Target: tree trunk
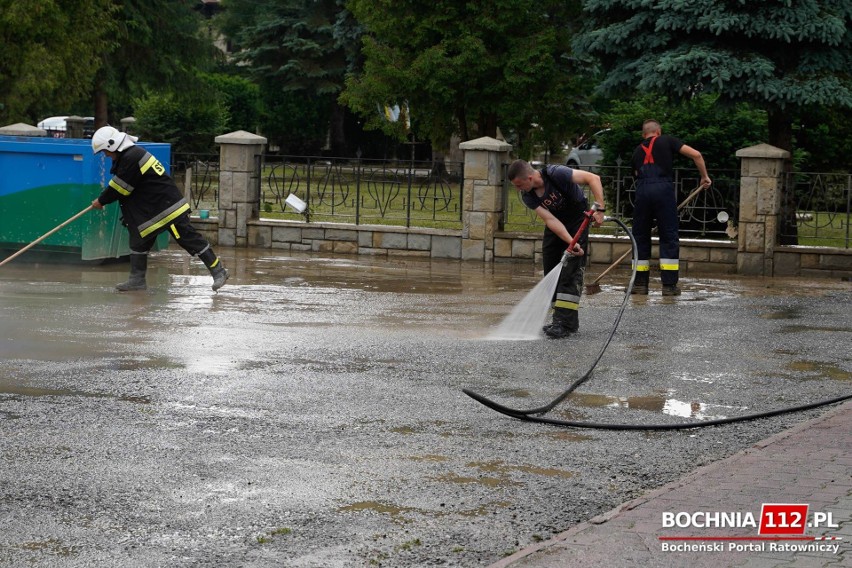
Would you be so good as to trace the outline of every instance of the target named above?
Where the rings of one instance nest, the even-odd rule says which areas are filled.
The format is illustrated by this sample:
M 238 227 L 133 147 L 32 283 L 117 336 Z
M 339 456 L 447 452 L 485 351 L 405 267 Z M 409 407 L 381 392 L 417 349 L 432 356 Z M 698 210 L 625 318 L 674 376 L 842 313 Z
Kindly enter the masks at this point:
M 432 147 L 432 171 L 431 173 L 439 179 L 443 179 L 448 176 L 448 173 L 446 165 L 446 157 L 445 153 L 433 144 Z
M 792 136 L 792 114 L 788 110 L 776 108 L 771 108 L 768 113 L 769 144 L 792 153 L 793 149 Z
M 479 130 L 481 136 L 487 136 L 493 138 L 497 138 L 497 118 L 496 113 L 489 113 L 481 112 L 479 118 L 478 130 Z
M 464 142 L 470 140 L 468 127 L 467 122 L 466 114 L 463 108 L 459 108 L 456 113 L 456 119 L 458 123 L 459 133 L 461 142 Z
M 797 205 L 791 184 L 787 183 L 790 178 L 789 174 L 792 170 L 792 160 L 788 159 L 785 164 L 783 174 L 783 193 L 781 197 L 781 206 L 778 241 L 779 245 L 798 245 L 798 237 L 796 213 Z M 776 108 L 771 108 L 768 113 L 769 143 L 776 147 L 790 152 L 792 157 L 793 145 L 792 124 L 793 118 L 789 110 Z
M 105 81 L 103 75 L 103 70 L 98 72 L 95 82 L 93 96 L 95 127 L 97 129 L 109 124 L 108 109 L 108 97 L 104 87 Z
M 332 98 L 332 102 L 329 126 L 330 147 L 331 155 L 336 157 L 341 156 L 346 156 L 347 154 L 345 131 L 345 110 L 341 107 L 336 98 Z

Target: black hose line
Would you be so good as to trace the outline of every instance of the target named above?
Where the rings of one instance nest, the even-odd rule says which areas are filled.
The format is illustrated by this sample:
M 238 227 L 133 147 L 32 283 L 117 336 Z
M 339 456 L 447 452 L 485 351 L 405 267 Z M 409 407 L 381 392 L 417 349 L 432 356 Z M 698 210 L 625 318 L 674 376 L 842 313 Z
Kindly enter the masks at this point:
M 517 409 L 505 406 L 468 389 L 461 389 L 465 394 L 487 407 L 507 416 L 525 421 L 568 427 L 613 430 L 676 430 L 698 428 L 748 421 L 812 409 L 852 399 L 852 394 L 801 405 L 734 417 L 710 420 L 664 424 L 618 424 L 572 421 L 541 417 L 567 398 L 575 389 L 588 380 L 604 354 L 614 336 L 631 295 L 636 276 L 638 255 L 637 243 L 632 233 L 620 219 L 608 217 L 604 220 L 616 222 L 631 239 L 633 257 L 632 272 L 622 303 L 609 333 L 598 354 L 587 371 L 558 396 L 546 405 L 530 409 Z

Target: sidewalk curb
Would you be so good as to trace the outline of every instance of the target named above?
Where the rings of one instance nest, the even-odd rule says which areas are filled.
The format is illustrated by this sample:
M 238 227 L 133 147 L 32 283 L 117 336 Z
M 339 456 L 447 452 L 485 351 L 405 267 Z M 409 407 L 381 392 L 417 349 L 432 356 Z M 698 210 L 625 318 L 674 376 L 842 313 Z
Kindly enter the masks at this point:
M 731 462 L 739 459 L 757 450 L 763 450 L 802 431 L 809 429 L 834 417 L 845 412 L 852 412 L 852 401 L 846 401 L 819 417 L 806 421 L 758 442 L 749 447 L 721 460 L 700 467 L 694 471 L 677 480 L 673 481 L 642 496 L 622 504 L 614 509 L 592 518 L 558 534 L 547 540 L 527 547 L 488 566 L 487 568 L 506 568 L 518 561 L 559 543 L 566 541 L 575 535 L 588 529 L 593 526 L 604 524 L 620 514 L 631 510 L 688 484 L 696 478 L 725 467 Z

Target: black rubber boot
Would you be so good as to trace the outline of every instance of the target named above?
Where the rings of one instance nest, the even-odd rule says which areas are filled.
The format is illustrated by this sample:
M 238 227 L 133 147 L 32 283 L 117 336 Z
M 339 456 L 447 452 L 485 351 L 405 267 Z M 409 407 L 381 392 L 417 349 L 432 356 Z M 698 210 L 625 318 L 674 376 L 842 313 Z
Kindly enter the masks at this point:
M 578 331 L 579 327 L 579 319 L 577 310 L 557 308 L 554 310 L 553 323 L 549 326 L 545 326 L 544 331 L 547 336 L 554 339 L 566 338 Z
M 676 285 L 671 285 L 667 286 L 662 286 L 662 296 L 677 296 L 681 294 L 681 289 Z
M 130 264 L 131 268 L 130 275 L 128 280 L 115 286 L 116 290 L 121 291 L 132 291 L 145 290 L 147 287 L 146 282 L 147 260 L 147 254 L 131 253 L 130 258 Z
M 229 277 L 229 271 L 223 267 L 220 264 L 215 267 L 210 269 L 211 274 L 213 278 L 212 290 L 217 291 L 223 286 Z
M 219 257 L 216 256 L 212 249 L 208 247 L 203 252 L 198 255 L 200 260 L 207 266 L 213 278 L 212 290 L 217 291 L 223 286 L 229 277 L 229 271 L 223 267 Z
M 636 276 L 633 287 L 630 294 L 637 295 L 649 295 L 649 277 L 650 275 L 648 271 L 637 271 Z

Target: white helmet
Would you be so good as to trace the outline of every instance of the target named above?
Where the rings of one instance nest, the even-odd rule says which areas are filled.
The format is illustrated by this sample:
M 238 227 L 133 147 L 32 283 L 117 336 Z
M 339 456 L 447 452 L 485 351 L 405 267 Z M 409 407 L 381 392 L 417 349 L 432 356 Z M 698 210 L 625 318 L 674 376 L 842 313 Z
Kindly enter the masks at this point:
M 104 126 L 99 129 L 93 134 L 92 141 L 92 145 L 93 153 L 96 154 L 105 150 L 113 152 L 122 151 L 135 144 L 138 138 L 119 131 L 113 127 L 109 126 Z

